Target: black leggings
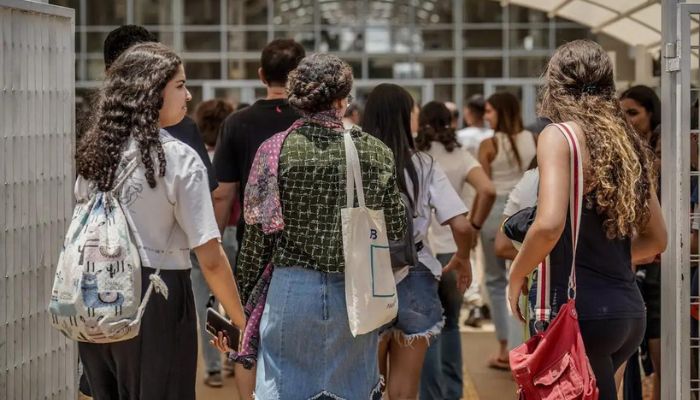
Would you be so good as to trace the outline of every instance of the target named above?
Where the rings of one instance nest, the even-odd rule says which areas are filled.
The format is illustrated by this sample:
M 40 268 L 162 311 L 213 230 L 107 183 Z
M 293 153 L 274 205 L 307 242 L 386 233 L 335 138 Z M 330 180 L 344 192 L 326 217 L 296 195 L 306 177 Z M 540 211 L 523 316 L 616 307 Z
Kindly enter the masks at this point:
M 587 355 L 596 378 L 598 387 L 600 391 L 600 400 L 617 400 L 615 380 L 615 371 L 636 351 L 644 336 L 646 322 L 645 318 L 627 318 L 621 319 L 587 320 L 579 321 L 580 328 Z

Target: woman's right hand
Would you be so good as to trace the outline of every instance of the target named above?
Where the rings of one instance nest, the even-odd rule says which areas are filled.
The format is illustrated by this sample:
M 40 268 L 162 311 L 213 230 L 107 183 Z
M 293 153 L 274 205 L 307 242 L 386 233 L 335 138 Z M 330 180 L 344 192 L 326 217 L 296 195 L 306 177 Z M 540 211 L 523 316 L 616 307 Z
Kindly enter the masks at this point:
M 228 340 L 227 339 L 223 334 L 222 332 L 218 332 L 218 336 L 209 341 L 211 345 L 212 345 L 218 350 L 223 353 L 227 353 L 233 350 L 229 346 Z
M 461 258 L 455 254 L 448 263 L 443 269 L 443 272 L 455 271 L 457 275 L 457 286 L 461 294 L 464 294 L 466 290 L 470 287 L 472 280 L 472 272 L 471 265 L 469 257 L 465 258 Z

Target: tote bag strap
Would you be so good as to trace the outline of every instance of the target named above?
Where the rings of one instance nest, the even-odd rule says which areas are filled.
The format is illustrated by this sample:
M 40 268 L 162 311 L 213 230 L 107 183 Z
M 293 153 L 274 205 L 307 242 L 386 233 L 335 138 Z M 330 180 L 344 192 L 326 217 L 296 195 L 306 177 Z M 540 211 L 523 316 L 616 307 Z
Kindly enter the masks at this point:
M 347 208 L 353 208 L 355 192 L 357 192 L 359 207 L 365 207 L 365 201 L 359 156 L 355 145 L 351 136 L 350 131 L 345 131 L 344 136 L 344 143 L 346 159 L 346 184 Z
M 582 162 L 578 140 L 571 126 L 565 122 L 560 124 L 554 124 L 562 133 L 567 141 L 570 153 L 570 174 L 569 197 L 569 208 L 571 219 L 572 247 L 572 262 L 567 294 L 568 299 L 576 299 L 576 282 L 575 259 L 580 226 L 583 194 L 583 176 Z M 550 283 L 551 269 L 549 255 L 538 266 L 535 312 L 535 330 L 540 333 L 545 329 L 551 315 Z

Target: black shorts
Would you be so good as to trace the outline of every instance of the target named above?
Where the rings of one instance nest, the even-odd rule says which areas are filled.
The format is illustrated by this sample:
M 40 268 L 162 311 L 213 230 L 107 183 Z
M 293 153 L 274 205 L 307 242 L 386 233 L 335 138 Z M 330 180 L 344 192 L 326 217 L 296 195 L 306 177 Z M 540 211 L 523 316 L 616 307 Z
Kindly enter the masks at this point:
M 156 293 L 152 294 L 145 309 L 138 337 L 129 340 L 107 344 L 79 343 L 79 352 L 94 400 L 138 400 L 143 399 L 176 400 L 195 400 L 195 395 L 197 352 L 197 320 L 190 278 L 190 270 L 162 270 L 160 275 L 168 288 L 168 300 Z M 143 267 L 142 280 L 144 294 L 150 281 L 148 276 L 155 270 Z

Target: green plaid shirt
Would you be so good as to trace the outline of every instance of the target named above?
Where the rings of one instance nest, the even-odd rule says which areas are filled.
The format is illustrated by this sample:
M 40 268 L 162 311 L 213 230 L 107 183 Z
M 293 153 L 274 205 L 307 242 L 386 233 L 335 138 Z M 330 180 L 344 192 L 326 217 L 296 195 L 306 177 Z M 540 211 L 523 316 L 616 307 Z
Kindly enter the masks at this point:
M 344 262 L 340 210 L 346 207 L 346 171 L 343 135 L 324 127 L 308 123 L 289 134 L 285 142 L 280 155 L 278 180 L 285 227 L 283 231 L 272 235 L 264 235 L 259 225 L 246 225 L 244 238 L 237 263 L 237 278 L 244 304 L 264 267 L 271 260 L 275 266 L 292 266 L 308 268 L 329 273 L 344 273 Z M 399 240 L 403 238 L 406 222 L 405 209 L 397 187 L 393 153 L 378 139 L 354 127 L 352 134 L 360 159 L 367 208 L 384 210 L 388 240 Z

